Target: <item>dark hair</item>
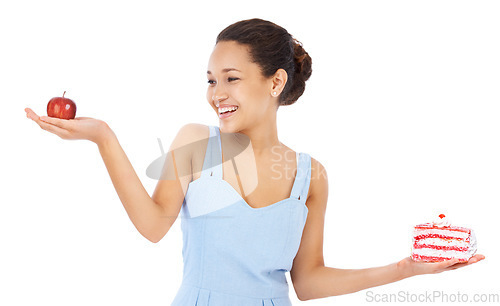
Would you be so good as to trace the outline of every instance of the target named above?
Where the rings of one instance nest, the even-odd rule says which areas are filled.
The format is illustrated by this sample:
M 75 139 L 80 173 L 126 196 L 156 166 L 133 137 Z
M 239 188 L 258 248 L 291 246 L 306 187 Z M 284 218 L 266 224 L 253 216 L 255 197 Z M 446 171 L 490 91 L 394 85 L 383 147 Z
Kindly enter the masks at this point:
M 251 58 L 252 62 L 256 63 L 260 66 L 262 74 L 266 77 L 272 76 L 278 69 L 282 68 L 287 72 L 288 78 L 283 91 L 279 97 L 279 105 L 289 105 L 295 103 L 305 90 L 305 82 L 310 78 L 312 71 L 312 59 L 302 47 L 302 43 L 297 40 L 282 27 L 271 22 L 257 18 L 243 20 L 230 25 L 220 32 L 216 40 L 216 44 L 221 41 L 234 41 L 249 46 Z

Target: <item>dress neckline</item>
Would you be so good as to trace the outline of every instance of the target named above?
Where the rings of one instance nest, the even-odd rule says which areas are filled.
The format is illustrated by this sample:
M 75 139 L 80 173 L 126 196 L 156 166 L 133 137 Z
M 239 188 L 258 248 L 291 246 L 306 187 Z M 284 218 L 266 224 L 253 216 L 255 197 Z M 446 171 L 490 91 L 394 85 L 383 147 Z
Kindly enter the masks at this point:
M 219 145 L 220 151 L 220 155 L 221 165 L 220 163 L 221 171 L 221 177 L 219 178 L 223 183 L 224 185 L 228 187 L 231 192 L 235 193 L 240 200 L 250 209 L 255 211 L 260 210 L 266 209 L 277 205 L 294 198 L 293 196 L 293 192 L 296 187 L 297 181 L 297 176 L 298 176 L 301 164 L 300 161 L 302 160 L 300 159 L 301 153 L 296 151 L 296 157 L 297 163 L 296 172 L 294 176 L 294 179 L 290 194 L 287 198 L 278 201 L 261 207 L 255 207 L 251 206 L 233 186 L 228 182 L 224 179 L 223 160 L 221 135 L 219 127 L 215 127 L 218 131 L 217 136 L 217 140 Z M 300 195 L 299 198 L 300 201 Z

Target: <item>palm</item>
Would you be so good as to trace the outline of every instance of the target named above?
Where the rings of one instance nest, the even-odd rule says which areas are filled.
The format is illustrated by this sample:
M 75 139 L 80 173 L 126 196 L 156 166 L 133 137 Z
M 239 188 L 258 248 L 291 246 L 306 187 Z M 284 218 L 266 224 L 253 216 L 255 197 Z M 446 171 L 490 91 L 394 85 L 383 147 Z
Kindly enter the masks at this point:
M 484 259 L 485 255 L 477 254 L 472 257 L 466 262 L 459 262 L 455 259 L 439 262 L 432 263 L 424 262 L 419 262 L 415 261 L 409 257 L 403 259 L 400 263 L 404 266 L 408 268 L 414 275 L 425 274 L 440 273 L 444 271 L 452 270 L 467 266 L 480 261 Z
M 34 111 L 29 108 L 25 108 L 27 117 L 36 122 L 41 128 L 58 136 L 63 139 L 86 139 L 97 143 L 108 134 L 110 129 L 104 121 L 88 117 L 77 117 L 73 119 L 62 119 L 46 117 L 46 120 L 42 120 Z

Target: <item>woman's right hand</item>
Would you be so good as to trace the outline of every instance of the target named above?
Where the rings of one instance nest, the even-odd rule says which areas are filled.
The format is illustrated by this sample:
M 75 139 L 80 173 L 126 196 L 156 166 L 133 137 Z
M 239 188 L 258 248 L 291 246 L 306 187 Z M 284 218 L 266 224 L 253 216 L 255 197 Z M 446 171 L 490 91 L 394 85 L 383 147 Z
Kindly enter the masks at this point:
M 109 126 L 104 121 L 88 117 L 77 117 L 73 119 L 62 119 L 45 116 L 39 117 L 34 111 L 29 108 L 25 108 L 27 117 L 36 122 L 42 129 L 57 135 L 58 136 L 63 139 L 69 139 L 73 140 L 78 139 L 84 139 L 89 140 L 99 145 L 105 141 L 107 137 L 111 136 L 113 132 Z

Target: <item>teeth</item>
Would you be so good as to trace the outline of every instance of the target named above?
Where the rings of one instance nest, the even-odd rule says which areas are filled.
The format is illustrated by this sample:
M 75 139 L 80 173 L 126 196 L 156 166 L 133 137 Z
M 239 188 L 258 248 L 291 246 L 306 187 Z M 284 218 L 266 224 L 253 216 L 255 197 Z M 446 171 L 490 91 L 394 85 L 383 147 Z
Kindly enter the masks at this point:
M 228 111 L 236 110 L 239 107 L 225 107 L 223 108 L 219 108 L 219 113 L 221 114 Z

